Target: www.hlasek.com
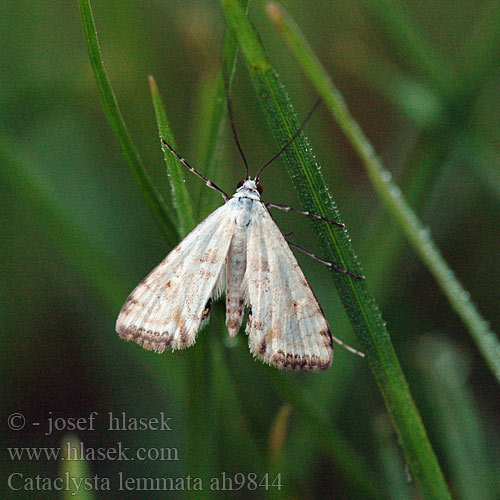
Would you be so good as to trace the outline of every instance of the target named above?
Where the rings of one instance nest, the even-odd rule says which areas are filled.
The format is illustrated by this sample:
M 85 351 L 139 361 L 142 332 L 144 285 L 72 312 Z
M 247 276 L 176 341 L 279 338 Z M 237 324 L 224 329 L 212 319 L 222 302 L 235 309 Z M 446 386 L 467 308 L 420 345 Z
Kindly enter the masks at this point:
M 8 478 L 8 488 L 14 491 L 69 491 L 73 497 L 81 491 L 108 491 L 113 490 L 128 491 L 201 491 L 207 488 L 213 491 L 237 491 L 245 489 L 253 492 L 258 489 L 267 491 L 272 489 L 281 490 L 282 486 L 280 472 L 273 476 L 267 473 L 260 476 L 255 473 L 238 473 L 231 475 L 224 472 L 208 480 L 208 485 L 201 478 L 188 475 L 184 477 L 129 477 L 120 471 L 112 481 L 110 477 L 104 477 L 96 475 L 89 477 L 73 477 L 67 471 L 60 477 L 53 478 L 40 476 L 28 477 L 19 472 L 11 474 Z
M 85 446 L 83 442 L 77 442 L 67 441 L 60 447 L 7 447 L 8 453 L 11 460 L 22 460 L 27 459 L 31 461 L 36 460 L 59 461 L 57 460 L 116 461 L 180 461 L 177 447 L 140 447 L 134 450 L 123 446 L 121 442 L 117 442 L 113 447 L 101 447 L 95 448 Z

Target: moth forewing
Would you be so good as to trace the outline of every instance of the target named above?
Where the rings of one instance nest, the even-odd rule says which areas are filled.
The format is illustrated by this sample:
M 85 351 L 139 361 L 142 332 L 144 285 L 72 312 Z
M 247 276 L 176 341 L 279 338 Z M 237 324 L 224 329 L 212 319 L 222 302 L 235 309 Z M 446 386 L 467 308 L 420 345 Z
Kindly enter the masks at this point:
M 247 325 L 250 349 L 256 357 L 279 368 L 298 370 L 324 370 L 330 366 L 333 356 L 332 338 L 328 324 L 320 307 L 299 265 L 281 232 L 265 207 L 260 203 L 256 203 L 248 233 L 247 263 L 248 299 L 252 312 L 251 319 Z
M 188 347 L 195 342 L 196 334 L 202 323 L 207 321 L 211 305 L 210 300 L 215 300 L 222 290 L 221 276 L 234 229 L 234 225 L 227 216 L 228 203 L 215 211 L 201 223 L 183 240 L 168 255 L 132 292 L 126 301 L 117 319 L 116 330 L 124 340 L 133 340 L 147 349 L 161 352 L 168 348 L 179 349 Z

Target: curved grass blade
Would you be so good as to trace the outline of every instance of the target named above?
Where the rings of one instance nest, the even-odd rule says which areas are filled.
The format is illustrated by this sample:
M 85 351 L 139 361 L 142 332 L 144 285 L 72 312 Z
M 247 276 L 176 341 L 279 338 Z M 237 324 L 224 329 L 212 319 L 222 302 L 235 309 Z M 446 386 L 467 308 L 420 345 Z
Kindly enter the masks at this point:
M 216 166 L 220 156 L 221 144 L 225 127 L 226 107 L 226 84 L 229 91 L 230 91 L 237 60 L 238 48 L 236 37 L 231 29 L 227 29 L 225 35 L 221 61 L 221 70 L 219 71 L 214 94 L 212 98 L 209 111 L 207 114 L 207 125 L 204 139 L 201 150 L 202 165 L 204 165 L 206 177 L 213 180 L 217 183 Z M 205 195 L 208 191 L 203 187 L 199 194 L 199 208 L 204 203 Z M 240 0 L 240 4 L 245 10 L 248 5 L 248 0 Z M 215 209 L 215 205 L 209 204 L 210 211 Z M 227 77 L 227 82 L 223 81 Z
M 82 279 L 96 294 L 107 312 L 114 315 L 120 308 L 131 286 L 124 278 L 127 274 L 127 270 L 121 267 L 111 256 L 96 245 L 92 236 L 73 218 L 59 204 L 45 184 L 32 174 L 34 168 L 29 166 L 25 160 L 16 155 L 0 136 L 0 161 L 4 168 L 0 170 L 2 180 L 19 198 L 19 209 L 29 214 L 36 213 L 43 214 L 42 224 L 36 224 L 40 234 L 48 240 L 53 247 L 55 256 L 59 256 L 73 268 Z M 157 370 L 160 363 L 155 365 L 144 357 L 134 357 L 131 362 L 137 360 L 137 366 L 143 369 L 153 380 L 157 380 Z M 168 377 L 173 378 L 173 373 L 167 372 Z
M 443 499 L 450 498 L 449 492 L 419 415 L 413 401 L 393 347 L 379 311 L 364 282 L 339 273 L 332 275 L 349 318 L 361 341 L 373 373 L 378 383 L 414 476 L 424 498 Z M 279 145 L 283 145 L 299 126 L 298 122 L 287 95 L 265 52 L 256 32 L 235 0 L 221 0 L 227 22 L 235 31 L 253 83 L 273 133 Z M 302 133 L 283 156 L 293 182 L 306 208 L 330 219 L 339 220 L 338 212 L 305 137 Z M 346 231 L 319 223 L 314 226 L 327 253 L 327 257 L 350 271 L 361 274 L 359 264 L 351 245 Z
M 310 430 L 318 440 L 324 450 L 331 458 L 333 463 L 342 470 L 342 474 L 353 484 L 352 489 L 356 488 L 364 497 L 372 499 L 386 498 L 381 490 L 380 483 L 353 445 L 329 420 L 327 415 L 317 401 L 284 372 L 274 372 L 272 378 L 280 393 L 284 399 L 292 404 L 293 408 L 307 423 Z
M 428 81 L 432 82 L 445 98 L 449 92 L 453 79 L 453 75 L 451 71 L 449 62 L 438 56 L 438 51 L 434 49 L 412 20 L 401 3 L 388 0 L 361 0 L 363 5 L 371 12 L 386 30 L 397 51 L 401 53 L 405 61 L 412 65 L 416 71 L 425 76 Z
M 108 311 L 113 315 L 117 313 L 131 287 L 122 279 L 128 272 L 124 269 L 120 269 L 119 264 L 108 255 L 96 247 L 92 238 L 80 228 L 77 222 L 69 218 L 47 191 L 9 150 L 0 139 L 0 160 L 4 167 L 1 171 L 2 180 L 16 193 L 20 194 L 23 210 L 25 204 L 27 213 L 35 211 L 44 215 L 43 235 L 53 244 L 55 251 L 73 266 L 81 277 L 95 290 Z M 191 460 L 192 457 L 203 458 L 208 450 L 202 438 L 208 436 L 205 411 L 210 414 L 210 409 L 206 402 L 207 393 L 203 384 L 205 376 L 203 372 L 193 372 L 192 362 L 185 371 L 191 385 L 187 404 L 192 406 L 189 411 L 186 425 L 189 442 L 194 442 L 186 461 L 186 471 L 192 473 L 194 477 L 209 477 L 208 473 L 203 472 L 207 462 Z M 130 360 L 148 376 L 151 384 L 157 384 L 158 390 L 163 395 L 166 387 L 162 379 L 174 380 L 175 376 L 170 372 L 175 370 L 172 359 L 168 364 L 160 357 L 133 356 Z M 194 349 L 190 351 L 191 359 L 198 355 L 200 364 L 207 365 L 207 360 L 202 349 Z M 158 372 L 164 376 L 159 379 Z M 169 387 L 169 395 L 173 392 Z M 131 365 L 132 370 L 137 369 Z
M 205 483 L 215 474 L 214 465 L 214 435 L 207 430 L 215 427 L 213 394 L 214 388 L 210 375 L 213 368 L 210 357 L 207 336 L 200 336 L 196 347 L 186 353 L 188 369 L 186 371 L 187 406 L 186 417 L 186 439 L 187 443 L 186 470 L 195 477 L 200 477 Z M 196 224 L 192 201 L 184 182 L 184 166 L 161 144 L 168 173 L 181 236 L 185 236 Z M 151 75 L 149 81 L 160 139 L 165 139 L 176 150 L 176 143 L 170 128 L 164 106 L 154 79 Z M 203 497 L 208 499 L 215 496 L 212 492 L 205 492 Z M 191 493 L 190 497 L 197 498 L 198 493 Z
M 434 430 L 440 437 L 450 470 L 449 474 L 457 498 L 464 500 L 494 500 L 498 495 L 499 480 L 498 475 L 498 464 L 489 457 L 490 450 L 481 419 L 480 406 L 474 399 L 471 386 L 468 379 L 471 371 L 467 361 L 451 342 L 444 338 L 427 336 L 419 344 L 415 357 L 423 379 L 422 390 L 432 410 L 431 418 Z
M 275 386 L 277 390 L 290 400 L 295 402 L 296 407 L 303 418 L 309 422 L 311 418 L 315 421 L 312 428 L 323 448 L 329 452 L 332 457 L 344 467 L 346 471 L 359 471 L 353 475 L 359 484 L 359 489 L 372 498 L 378 498 L 375 479 L 366 465 L 355 452 L 350 444 L 335 430 L 323 420 L 317 420 L 307 401 L 306 395 L 291 381 L 280 377 L 268 376 L 269 383 Z M 217 162 L 219 158 L 220 144 L 225 122 L 226 105 L 225 101 L 226 97 L 222 69 L 217 82 L 217 86 L 208 117 L 207 136 L 212 138 L 208 143 L 208 147 L 203 145 L 201 157 L 204 161 L 200 162 L 200 166 L 206 165 L 209 178 L 213 179 Z M 230 87 L 238 50 L 238 46 L 232 30 L 228 29 L 225 36 L 222 63 L 228 79 L 228 86 Z M 248 2 L 244 0 L 239 2 L 244 9 Z M 240 386 L 242 381 L 237 378 L 234 382 Z M 202 193 L 208 192 L 203 185 Z M 203 205 L 210 204 L 208 200 L 203 202 Z M 332 441 L 332 435 L 336 436 Z
M 12 152 L 10 148 L 0 136 L 0 162 L 2 166 L 1 173 L 2 183 L 10 187 L 12 191 L 19 195 L 21 210 L 43 214 L 44 225 L 42 230 L 56 251 L 60 253 L 78 272 L 94 289 L 99 291 L 101 297 L 107 305 L 115 310 L 126 295 L 129 287 L 122 277 L 127 274 L 110 256 L 97 249 L 91 236 L 81 229 L 77 225 L 67 214 L 36 176 L 32 174 L 31 168 L 25 167 L 25 161 Z
M 175 225 L 174 217 L 170 213 L 161 195 L 154 186 L 150 177 L 146 170 L 132 141 L 121 113 L 114 93 L 104 67 L 92 12 L 89 0 L 78 0 L 90 60 L 107 119 L 119 142 L 122 153 L 140 191 L 159 226 L 171 245 L 177 240 L 179 235 Z
M 197 347 L 189 353 L 189 369 L 187 375 L 188 397 L 188 413 L 186 423 L 187 428 L 188 450 L 187 462 L 190 473 L 208 480 L 214 472 L 214 436 L 208 431 L 216 426 L 213 409 L 214 403 L 207 404 L 207 397 L 218 388 L 211 376 L 211 372 L 218 369 L 210 361 L 209 337 L 206 335 L 199 338 Z M 214 173 L 221 141 L 226 107 L 224 74 L 231 78 L 236 61 L 237 45 L 233 37 L 228 32 L 224 43 L 223 60 L 224 68 L 220 74 L 208 125 L 208 150 L 205 164 L 210 174 Z M 178 211 L 181 235 L 183 235 L 195 225 L 192 203 L 183 182 L 184 176 L 179 164 L 169 152 L 164 150 L 165 158 L 170 175 L 170 179 L 174 196 L 174 204 Z M 149 78 L 160 136 L 164 138 L 175 148 L 175 143 L 169 129 L 166 113 L 154 80 Z M 199 207 L 202 203 L 202 196 L 207 192 L 204 188 L 199 199 Z M 239 408 L 231 404 L 232 411 L 238 414 Z
M 488 4 L 480 7 L 480 13 L 465 41 L 459 51 L 457 75 L 454 91 L 464 100 L 474 99 L 492 74 L 498 70 L 498 63 L 500 52 L 500 3 L 496 0 L 491 0 Z
M 62 500 L 94 500 L 95 497 L 91 489 L 87 489 L 82 482 L 87 478 L 91 478 L 92 476 L 88 462 L 84 457 L 73 458 L 71 455 L 73 449 L 79 451 L 82 444 L 78 437 L 72 434 L 67 434 L 62 437 L 60 444 L 61 455 L 60 468 L 60 477 L 63 483 L 70 486 L 63 489 Z
M 172 192 L 174 207 L 176 211 L 180 235 L 185 236 L 195 225 L 195 219 L 193 213 L 193 205 L 184 181 L 184 172 L 185 168 L 180 163 L 165 147 L 162 142 L 160 142 L 166 165 Z M 157 122 L 160 140 L 163 138 L 176 150 L 176 143 L 170 128 L 162 99 L 153 76 L 149 76 L 150 89 Z
M 401 190 L 391 180 L 391 176 L 386 173 L 373 148 L 351 115 L 341 95 L 312 51 L 299 29 L 285 11 L 276 4 L 272 4 L 273 17 L 290 49 L 324 100 L 342 130 L 362 159 L 368 174 L 379 196 L 392 217 L 399 225 L 408 240 L 429 270 L 476 343 L 483 357 L 496 378 L 500 381 L 500 343 L 496 335 L 490 328 L 470 299 L 470 295 L 463 287 L 445 261 L 431 237 L 428 230 L 421 223 L 402 195 Z

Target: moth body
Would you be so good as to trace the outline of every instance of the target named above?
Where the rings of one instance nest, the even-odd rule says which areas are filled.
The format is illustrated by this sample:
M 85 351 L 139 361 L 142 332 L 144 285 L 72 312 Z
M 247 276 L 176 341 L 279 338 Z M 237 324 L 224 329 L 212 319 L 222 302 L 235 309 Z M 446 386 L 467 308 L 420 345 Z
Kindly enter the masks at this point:
M 331 364 L 333 353 L 331 332 L 320 307 L 285 239 L 260 198 L 259 186 L 254 180 L 246 179 L 230 199 L 199 224 L 136 288 L 127 299 L 117 320 L 116 328 L 122 339 L 135 341 L 146 348 L 161 352 L 167 349 L 180 349 L 188 347 L 195 342 L 197 332 L 208 320 L 213 301 L 226 291 L 226 323 L 230 337 L 236 336 L 242 324 L 245 305 L 251 311 L 246 327 L 251 352 L 258 358 L 279 368 L 307 370 L 323 370 Z

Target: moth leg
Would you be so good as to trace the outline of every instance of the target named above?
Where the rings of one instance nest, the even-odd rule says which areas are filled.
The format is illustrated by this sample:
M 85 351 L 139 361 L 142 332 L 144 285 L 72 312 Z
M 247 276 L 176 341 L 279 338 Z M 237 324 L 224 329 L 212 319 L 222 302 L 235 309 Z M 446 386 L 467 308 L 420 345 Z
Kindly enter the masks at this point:
M 265 203 L 266 208 L 276 208 L 283 211 L 288 212 L 292 211 L 293 212 L 312 217 L 316 219 L 324 221 L 342 228 L 346 226 L 344 224 L 321 216 L 317 214 L 309 212 L 310 211 L 305 211 L 284 205 L 277 204 L 271 203 Z
M 359 279 L 365 279 L 366 276 L 353 273 L 338 266 L 337 265 L 323 259 L 308 251 L 294 243 L 288 240 L 286 240 L 288 244 L 296 248 L 310 257 L 335 270 L 342 273 L 353 277 Z

